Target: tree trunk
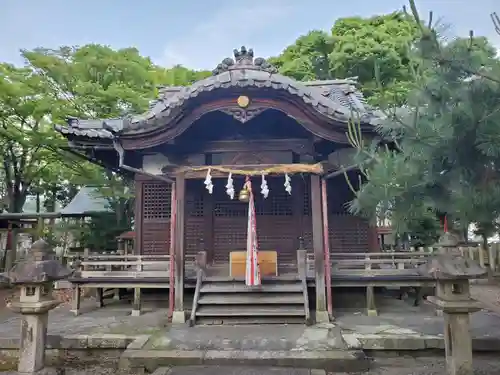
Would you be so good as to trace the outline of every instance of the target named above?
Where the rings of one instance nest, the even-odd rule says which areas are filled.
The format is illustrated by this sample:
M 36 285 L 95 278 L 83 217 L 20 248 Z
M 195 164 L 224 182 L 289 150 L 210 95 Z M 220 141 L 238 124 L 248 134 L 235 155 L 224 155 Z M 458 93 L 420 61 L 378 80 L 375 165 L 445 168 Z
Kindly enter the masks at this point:
M 482 245 L 483 249 L 488 249 L 488 239 L 486 235 L 487 234 L 482 234 Z
M 26 191 L 20 188 L 14 187 L 11 189 L 9 189 L 8 196 L 8 211 L 11 213 L 19 213 L 23 212 L 23 208 L 26 201 L 26 195 L 27 197 Z

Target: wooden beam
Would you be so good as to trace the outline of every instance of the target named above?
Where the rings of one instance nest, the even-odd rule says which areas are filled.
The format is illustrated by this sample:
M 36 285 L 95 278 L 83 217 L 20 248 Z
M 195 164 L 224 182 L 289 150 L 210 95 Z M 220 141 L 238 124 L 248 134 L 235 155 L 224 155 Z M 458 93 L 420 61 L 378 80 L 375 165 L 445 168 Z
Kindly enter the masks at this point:
M 248 151 L 252 152 L 269 151 L 292 151 L 300 155 L 314 152 L 314 147 L 312 141 L 308 139 L 298 139 L 292 138 L 290 139 L 244 140 L 228 140 L 201 142 L 190 142 L 188 146 L 184 145 L 182 147 L 182 153 L 190 152 L 203 153 L 236 152 L 243 152 Z
M 323 241 L 323 229 L 322 214 L 321 193 L 320 178 L 316 175 L 311 175 L 311 200 L 312 222 L 312 230 L 313 240 L 315 277 L 316 299 L 316 318 L 317 322 L 322 322 L 329 321 L 326 302 L 325 265 Z
M 227 178 L 229 169 L 233 171 L 233 175 L 238 174 L 237 171 L 243 170 L 248 171 L 247 175 L 253 175 L 260 176 L 263 171 L 272 169 L 283 170 L 288 170 L 288 174 L 303 173 L 308 173 L 321 174 L 323 171 L 323 165 L 319 163 L 314 164 L 270 164 L 248 165 L 227 165 L 205 166 L 195 166 L 183 167 L 172 172 L 167 176 L 177 175 L 182 172 L 186 179 L 193 179 L 204 178 L 207 174 L 208 169 L 211 168 L 211 176 L 214 178 Z M 269 174 L 281 175 L 285 173 L 284 172 L 277 172 Z M 239 173 L 241 175 L 245 174 Z
M 52 219 L 61 217 L 61 214 L 56 212 L 47 212 L 45 213 L 0 213 L 0 220 L 28 220 L 33 219 L 31 220 L 38 219 Z
M 173 315 L 173 322 L 178 323 L 185 323 L 184 306 L 184 275 L 185 271 L 184 256 L 184 241 L 185 219 L 185 199 L 186 187 L 184 174 L 180 173 L 176 176 L 176 194 L 177 202 L 176 206 L 175 239 L 175 309 Z

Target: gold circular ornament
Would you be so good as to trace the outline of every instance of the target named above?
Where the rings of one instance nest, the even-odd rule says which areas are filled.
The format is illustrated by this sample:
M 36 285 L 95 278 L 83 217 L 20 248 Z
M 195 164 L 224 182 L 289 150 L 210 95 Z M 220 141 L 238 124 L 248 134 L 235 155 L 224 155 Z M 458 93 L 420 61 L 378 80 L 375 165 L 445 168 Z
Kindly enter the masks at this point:
M 250 100 L 249 97 L 245 96 L 239 96 L 237 99 L 237 104 L 242 108 L 246 108 L 250 104 Z

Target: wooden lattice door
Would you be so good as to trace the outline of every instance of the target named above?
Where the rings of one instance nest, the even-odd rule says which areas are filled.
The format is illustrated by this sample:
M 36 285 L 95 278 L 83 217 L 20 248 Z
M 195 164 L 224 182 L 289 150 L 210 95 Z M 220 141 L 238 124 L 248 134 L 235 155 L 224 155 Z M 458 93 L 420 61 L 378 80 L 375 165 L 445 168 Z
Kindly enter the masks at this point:
M 369 226 L 367 220 L 359 216 L 351 215 L 348 211 L 347 207 L 349 202 L 354 199 L 354 195 L 346 181 L 341 178 L 328 180 L 327 187 L 327 192 L 329 219 L 329 240 L 331 253 L 350 252 L 364 252 L 368 250 L 368 236 Z M 358 178 L 355 176 L 350 179 L 355 182 Z
M 236 192 L 235 198 L 231 200 L 226 193 L 225 185 L 227 181 L 223 179 L 214 179 L 215 187 L 213 193 L 213 261 L 216 263 L 225 263 L 229 262 L 229 253 L 232 251 L 240 251 L 246 249 L 248 204 L 239 201 L 237 195 L 244 183 L 244 179 L 240 178 L 234 178 L 234 184 Z
M 141 245 L 139 252 L 146 255 L 169 255 L 170 231 L 171 195 L 171 185 L 159 182 L 142 181 L 139 193 L 137 199 L 141 199 L 142 205 L 140 220 L 136 223 L 141 227 L 137 228 L 140 232 Z
M 203 180 L 187 180 L 186 183 L 185 232 L 185 239 L 184 243 L 185 249 L 185 254 L 194 256 L 198 251 L 207 251 L 207 254 L 210 255 L 210 249 L 207 249 L 207 244 L 209 247 L 209 239 L 206 238 L 207 232 L 206 228 L 211 219 L 210 217 L 211 213 L 207 211 L 208 205 L 205 204 L 207 192 L 203 183 Z
M 259 249 L 278 251 L 278 263 L 294 263 L 296 258 L 297 242 L 300 235 L 300 223 L 297 216 L 302 216 L 302 205 L 298 211 L 294 206 L 294 202 L 298 200 L 284 190 L 284 177 L 268 177 L 267 181 L 270 189 L 270 193 L 267 199 L 263 198 L 260 192 L 260 177 L 254 177 L 252 181 L 255 194 L 255 203 Z M 214 202 L 213 219 L 213 229 L 214 237 L 213 244 L 214 262 L 228 262 L 230 251 L 246 251 L 248 208 L 248 203 L 239 202 L 237 195 L 232 201 L 227 195 L 224 187 L 226 180 L 216 180 L 213 195 Z M 241 179 L 235 179 L 234 184 L 237 194 L 245 181 Z M 300 195 L 302 190 L 294 193 Z M 304 200 L 298 199 L 299 204 Z

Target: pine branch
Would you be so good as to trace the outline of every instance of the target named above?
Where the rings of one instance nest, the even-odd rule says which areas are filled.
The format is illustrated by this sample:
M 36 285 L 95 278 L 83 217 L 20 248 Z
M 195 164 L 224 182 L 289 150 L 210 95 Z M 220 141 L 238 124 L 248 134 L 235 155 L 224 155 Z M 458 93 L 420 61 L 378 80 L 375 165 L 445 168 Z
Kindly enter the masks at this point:
M 495 11 L 490 16 L 492 20 L 496 33 L 500 35 L 500 18 Z

